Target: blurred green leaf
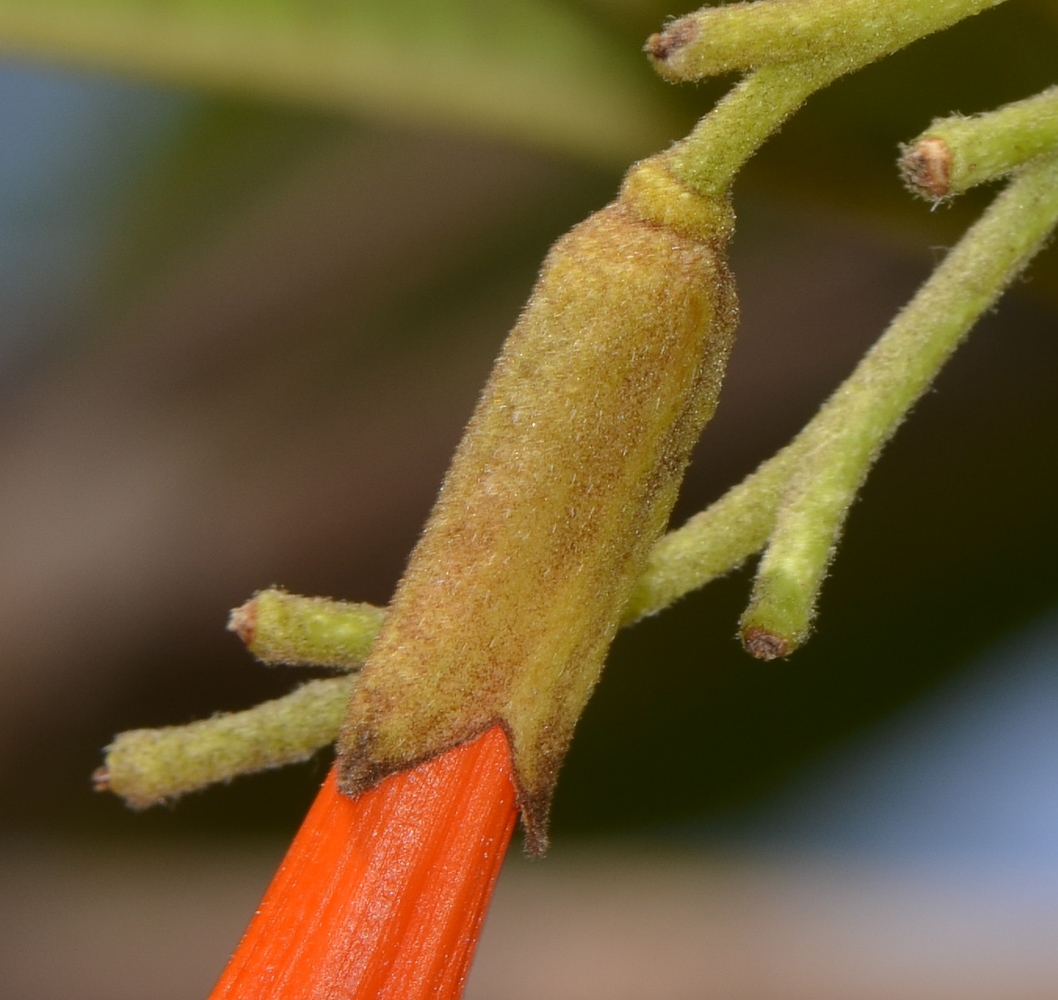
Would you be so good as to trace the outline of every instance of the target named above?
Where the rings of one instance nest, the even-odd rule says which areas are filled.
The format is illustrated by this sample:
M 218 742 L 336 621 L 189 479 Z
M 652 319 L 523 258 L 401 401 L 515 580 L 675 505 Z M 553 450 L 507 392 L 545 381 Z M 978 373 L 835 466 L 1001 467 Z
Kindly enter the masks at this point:
M 611 37 L 604 25 L 576 7 L 546 0 L 415 0 L 399 3 L 377 0 L 0 0 L 0 52 L 137 75 L 146 79 L 228 93 L 240 93 L 401 122 L 455 126 L 528 142 L 604 162 L 624 162 L 662 146 L 687 127 L 670 92 L 653 76 L 637 49 Z

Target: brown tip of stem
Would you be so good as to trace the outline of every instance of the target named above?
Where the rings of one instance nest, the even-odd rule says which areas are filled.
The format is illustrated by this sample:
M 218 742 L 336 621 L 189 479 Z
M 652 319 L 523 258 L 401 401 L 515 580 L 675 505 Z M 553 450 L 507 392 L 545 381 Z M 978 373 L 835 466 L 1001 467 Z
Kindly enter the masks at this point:
M 790 639 L 777 634 L 759 626 L 751 626 L 741 633 L 742 643 L 747 652 L 756 658 L 767 661 L 787 656 L 793 651 L 794 645 Z
M 229 631 L 235 632 L 246 646 L 251 646 L 254 639 L 257 620 L 257 598 L 252 598 L 243 605 L 231 611 L 227 627 Z
M 685 47 L 696 38 L 699 32 L 698 22 L 693 17 L 685 17 L 672 22 L 661 31 L 650 36 L 644 46 L 644 51 L 654 60 L 661 63 L 665 63 L 676 53 Z
M 950 183 L 952 167 L 952 154 L 946 142 L 939 137 L 926 137 L 905 149 L 900 162 L 900 169 L 906 183 L 919 194 L 937 199 L 945 198 L 950 192 Z
M 108 769 L 104 766 L 99 766 L 92 774 L 91 778 L 94 792 L 104 792 L 110 790 L 110 777 Z

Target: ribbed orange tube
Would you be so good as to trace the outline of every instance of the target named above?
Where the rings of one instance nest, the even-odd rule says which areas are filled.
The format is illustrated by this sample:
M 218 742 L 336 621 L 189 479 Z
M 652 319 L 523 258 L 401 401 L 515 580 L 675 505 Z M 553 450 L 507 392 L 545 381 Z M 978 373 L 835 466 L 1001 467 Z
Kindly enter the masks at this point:
M 460 997 L 489 900 L 513 830 L 516 814 L 509 750 L 503 732 L 496 727 L 478 739 L 414 769 L 393 776 L 352 802 L 338 793 L 332 771 L 306 817 L 239 946 L 209 999 L 214 1000 L 436 1000 Z

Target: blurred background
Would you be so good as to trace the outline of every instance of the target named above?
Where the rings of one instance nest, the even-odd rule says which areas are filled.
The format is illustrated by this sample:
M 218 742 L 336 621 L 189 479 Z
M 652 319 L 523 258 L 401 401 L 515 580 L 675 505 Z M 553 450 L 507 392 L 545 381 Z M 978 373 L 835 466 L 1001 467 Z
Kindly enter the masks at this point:
M 673 10 L 652 0 L 580 0 L 293 5 L 171 4 L 156 24 L 157 4 L 0 0 L 0 815 L 0 994 L 13 1000 L 205 997 L 329 765 L 325 756 L 138 815 L 89 787 L 101 750 L 120 729 L 181 723 L 285 693 L 306 673 L 258 666 L 224 628 L 227 611 L 263 586 L 385 603 L 401 571 L 477 393 L 552 240 L 612 197 L 627 164 L 681 136 L 732 80 L 679 89 L 654 80 L 638 48 Z M 1052 247 L 980 325 L 884 455 L 855 508 L 823 596 L 817 635 L 789 661 L 754 662 L 733 638 L 753 567 L 734 574 L 620 636 L 566 763 L 554 808 L 554 855 L 531 865 L 511 853 L 470 982 L 467 997 L 1040 998 L 1058 995 L 1058 462 L 1058 255 Z M 1058 14 L 1049 1 L 1014 0 L 817 94 L 746 170 L 735 191 L 740 229 L 731 250 L 744 316 L 720 410 L 699 448 L 674 521 L 702 508 L 795 434 L 994 193 L 989 189 L 933 211 L 900 188 L 896 150 L 941 114 L 982 111 L 1052 85 Z

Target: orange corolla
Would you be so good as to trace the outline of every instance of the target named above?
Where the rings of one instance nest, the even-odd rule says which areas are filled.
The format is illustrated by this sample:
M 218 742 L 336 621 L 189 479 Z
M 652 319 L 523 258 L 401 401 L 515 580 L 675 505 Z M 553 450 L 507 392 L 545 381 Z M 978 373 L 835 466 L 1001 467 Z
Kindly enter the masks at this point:
M 210 1000 L 375 1000 L 441 1000 L 460 997 L 491 894 L 511 836 L 517 813 L 508 745 L 502 731 L 495 727 L 473 742 L 391 778 L 352 801 L 338 793 L 333 774 L 329 775 Z

